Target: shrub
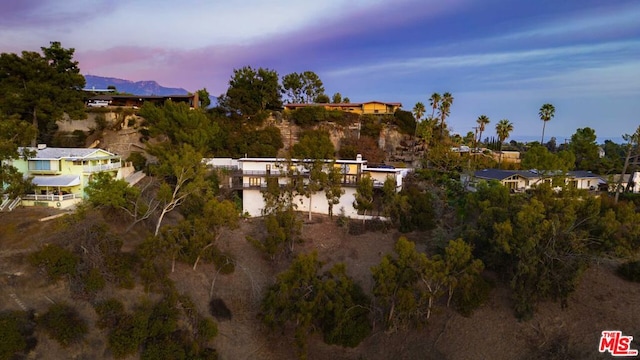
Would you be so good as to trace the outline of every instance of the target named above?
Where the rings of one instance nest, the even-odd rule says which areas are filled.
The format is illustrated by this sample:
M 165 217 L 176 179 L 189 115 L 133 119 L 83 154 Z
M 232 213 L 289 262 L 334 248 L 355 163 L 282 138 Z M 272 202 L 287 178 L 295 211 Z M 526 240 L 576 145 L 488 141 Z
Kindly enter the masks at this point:
M 98 319 L 96 323 L 96 326 L 101 329 L 109 328 L 108 329 L 114 328 L 117 324 L 120 318 L 124 317 L 125 313 L 124 306 L 121 302 L 113 298 L 111 298 L 98 303 L 94 307 L 94 309 L 98 315 Z
M 147 161 L 146 157 L 140 152 L 133 152 L 127 157 L 126 161 L 132 163 L 136 171 L 138 171 L 142 170 L 146 167 Z
M 29 255 L 29 260 L 32 265 L 44 268 L 49 278 L 54 281 L 59 279 L 62 275 L 70 275 L 75 273 L 78 262 L 78 257 L 71 252 L 57 245 L 51 244 L 46 246 L 42 249 Z
M 640 261 L 630 261 L 622 264 L 617 267 L 616 271 L 617 275 L 621 277 L 626 280 L 636 282 L 640 282 Z
M 83 338 L 88 331 L 87 323 L 72 306 L 63 303 L 52 305 L 47 312 L 38 319 L 38 323 L 43 327 L 50 337 L 57 340 L 64 348 L 75 342 Z
M 26 358 L 26 354 L 35 347 L 37 341 L 33 334 L 35 326 L 33 319 L 33 313 L 29 313 L 21 311 L 5 311 L 0 313 L 0 359 L 5 359 Z
M 98 291 L 103 289 L 105 287 L 106 283 L 105 279 L 97 268 L 93 268 L 83 276 L 83 283 L 85 292 L 91 296 L 95 295 Z
M 490 293 L 494 286 L 494 283 L 479 275 L 475 280 L 458 289 L 454 294 L 453 302 L 456 310 L 462 315 L 466 317 L 470 317 L 474 311 L 487 301 Z

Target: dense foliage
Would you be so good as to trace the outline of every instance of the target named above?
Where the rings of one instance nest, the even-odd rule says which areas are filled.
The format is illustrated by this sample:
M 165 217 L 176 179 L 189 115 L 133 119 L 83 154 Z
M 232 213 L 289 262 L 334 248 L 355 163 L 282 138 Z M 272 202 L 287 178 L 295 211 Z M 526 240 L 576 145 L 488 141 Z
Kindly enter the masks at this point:
M 306 358 L 307 337 L 316 330 L 322 332 L 325 342 L 342 346 L 355 347 L 370 334 L 371 328 L 368 318 L 368 308 L 369 300 L 359 286 L 347 275 L 344 264 L 336 264 L 328 271 L 321 274 L 322 263 L 318 261 L 316 253 L 299 255 L 291 264 L 289 269 L 279 274 L 276 283 L 269 287 L 263 299 L 261 307 L 261 316 L 264 322 L 271 327 L 285 329 L 291 326 L 294 330 L 296 342 L 300 351 L 301 358 Z

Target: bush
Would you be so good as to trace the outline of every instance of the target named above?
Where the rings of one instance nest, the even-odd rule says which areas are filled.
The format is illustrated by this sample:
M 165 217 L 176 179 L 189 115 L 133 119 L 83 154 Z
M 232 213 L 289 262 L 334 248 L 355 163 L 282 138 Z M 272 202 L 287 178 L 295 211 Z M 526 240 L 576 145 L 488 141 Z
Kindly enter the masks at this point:
M 38 323 L 43 327 L 50 337 L 57 340 L 64 348 L 84 337 L 88 331 L 87 323 L 72 306 L 62 303 L 52 305 L 49 310 L 38 319 Z
M 617 275 L 621 277 L 626 280 L 636 282 L 640 282 L 640 261 L 629 261 L 618 266 L 616 270 Z
M 121 302 L 113 298 L 111 298 L 98 303 L 94 307 L 94 309 L 98 315 L 98 319 L 96 323 L 96 326 L 101 329 L 110 329 L 114 328 L 117 324 L 119 319 L 125 316 L 124 306 Z
M 30 254 L 29 261 L 33 266 L 43 267 L 46 271 L 49 278 L 54 281 L 58 280 L 61 276 L 75 274 L 78 261 L 78 257 L 71 252 L 57 245 L 51 244 L 46 246 L 41 250 Z
M 0 313 L 0 359 L 5 359 L 26 358 L 27 353 L 36 346 L 37 341 L 33 334 L 35 324 L 33 321 L 33 313 L 29 313 L 20 311 L 5 311 Z
M 146 157 L 140 152 L 133 152 L 127 157 L 126 161 L 132 163 L 136 171 L 138 171 L 142 170 L 146 167 L 147 161 Z
M 105 279 L 97 268 L 93 268 L 83 276 L 83 283 L 85 291 L 88 295 L 93 296 L 100 290 L 101 290 L 105 287 L 106 283 Z
M 455 308 L 460 314 L 466 317 L 470 317 L 474 311 L 487 301 L 490 293 L 494 286 L 494 283 L 479 275 L 475 280 L 466 285 L 464 288 L 459 288 L 454 294 L 453 300 Z

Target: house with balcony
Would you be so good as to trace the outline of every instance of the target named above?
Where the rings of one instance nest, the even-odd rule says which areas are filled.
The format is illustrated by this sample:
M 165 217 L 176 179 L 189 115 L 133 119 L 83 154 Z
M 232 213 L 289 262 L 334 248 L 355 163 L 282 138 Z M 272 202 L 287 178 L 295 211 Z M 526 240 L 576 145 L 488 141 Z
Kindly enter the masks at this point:
M 368 101 L 370 102 L 352 103 L 301 103 L 285 104 L 284 106 L 285 110 L 290 110 L 290 111 L 306 107 L 321 106 L 328 110 L 337 110 L 354 113 L 361 115 L 394 115 L 395 112 L 402 107 L 402 103 L 396 102 Z
M 493 180 L 498 181 L 513 192 L 521 192 L 532 188 L 544 183 L 553 184 L 564 183 L 565 186 L 572 188 L 586 190 L 597 190 L 606 184 L 606 181 L 600 176 L 589 171 L 569 171 L 565 173 L 553 172 L 542 172 L 535 170 L 512 170 L 490 169 L 484 169 L 475 172 L 472 179 L 466 179 L 472 182 L 485 181 L 489 181 Z
M 265 204 L 262 192 L 267 188 L 267 179 L 275 178 L 282 187 L 292 181 L 308 182 L 310 174 L 309 169 L 314 160 L 274 158 L 243 158 L 237 159 L 218 158 L 203 160 L 206 164 L 214 168 L 223 169 L 229 174 L 227 187 L 240 191 L 243 204 L 243 212 L 253 217 L 262 215 Z M 388 177 L 395 182 L 397 192 L 402 188 L 402 179 L 408 173 L 409 169 L 397 169 L 390 167 L 368 167 L 367 162 L 359 155 L 354 159 L 328 160 L 319 160 L 323 171 L 327 172 L 333 167 L 338 168 L 341 175 L 341 186 L 344 193 L 333 207 L 335 214 L 343 208 L 345 216 L 354 218 L 358 216 L 358 212 L 353 206 L 358 183 L 363 177 L 368 176 L 373 180 L 374 188 L 381 188 Z M 320 190 L 310 197 L 298 196 L 294 199 L 298 211 L 308 212 L 310 206 L 312 213 L 329 214 L 329 207 L 324 191 Z
M 42 144 L 34 148 L 21 148 L 20 152 L 26 150 L 29 156 L 12 161 L 11 165 L 18 169 L 26 178 L 30 178 L 35 188 L 34 192 L 21 196 L 21 206 L 37 206 L 54 207 L 63 209 L 70 207 L 79 202 L 85 197 L 85 189 L 91 180 L 94 174 L 101 172 L 111 172 L 115 178 L 123 178 L 134 170 L 131 166 L 123 166 L 121 157 L 104 149 L 90 148 L 53 148 Z

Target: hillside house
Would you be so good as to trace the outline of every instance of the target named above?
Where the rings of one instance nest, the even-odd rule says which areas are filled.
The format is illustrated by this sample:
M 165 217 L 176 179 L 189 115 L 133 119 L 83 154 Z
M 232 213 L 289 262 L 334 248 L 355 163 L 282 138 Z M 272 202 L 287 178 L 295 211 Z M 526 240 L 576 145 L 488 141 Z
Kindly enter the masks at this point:
M 204 159 L 206 164 L 215 168 L 228 170 L 232 174 L 229 179 L 229 184 L 224 185 L 242 192 L 243 212 L 253 217 L 261 216 L 265 205 L 262 192 L 267 186 L 267 178 L 276 177 L 281 185 L 294 181 L 293 177 L 300 179 L 306 183 L 308 181 L 310 160 L 274 158 L 253 158 L 227 159 Z M 339 167 L 342 175 L 341 185 L 344 193 L 340 198 L 339 203 L 333 206 L 334 214 L 344 208 L 344 214 L 348 217 L 358 217 L 358 212 L 353 206 L 358 182 L 365 176 L 370 176 L 373 181 L 374 188 L 381 188 L 388 177 L 395 181 L 397 192 L 402 188 L 402 180 L 409 170 L 386 167 L 367 167 L 367 161 L 358 156 L 355 160 L 322 160 L 324 171 L 328 171 L 330 166 Z M 320 190 L 310 198 L 298 195 L 294 201 L 299 211 L 309 211 L 309 205 L 312 213 L 329 214 L 329 207 L 324 191 Z
M 23 148 L 32 153 L 28 158 L 13 160 L 10 164 L 17 168 L 25 177 L 31 178 L 36 190 L 32 193 L 21 196 L 21 206 L 40 206 L 62 208 L 68 208 L 81 201 L 85 196 L 84 190 L 91 180 L 93 175 L 100 172 L 110 172 L 117 178 L 123 178 L 134 171 L 130 163 L 123 167 L 122 159 L 117 155 L 102 149 L 78 148 L 52 148 L 42 144 L 35 148 Z
M 554 178 L 559 179 L 567 186 L 578 189 L 591 190 L 598 190 L 607 182 L 601 177 L 588 171 L 569 171 L 565 174 L 551 173 L 544 173 L 534 170 L 511 170 L 489 169 L 485 169 L 474 172 L 473 179 L 469 179 L 470 182 L 485 181 L 489 181 L 493 180 L 498 181 L 504 186 L 515 192 L 519 192 L 527 190 L 544 183 L 552 183 Z
M 361 115 L 394 115 L 395 112 L 402 107 L 402 103 L 394 102 L 368 101 L 370 102 L 352 103 L 307 103 L 285 104 L 284 106 L 285 110 L 295 110 L 300 108 L 316 106 L 321 106 L 328 110 L 337 110 L 354 113 Z

